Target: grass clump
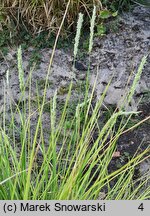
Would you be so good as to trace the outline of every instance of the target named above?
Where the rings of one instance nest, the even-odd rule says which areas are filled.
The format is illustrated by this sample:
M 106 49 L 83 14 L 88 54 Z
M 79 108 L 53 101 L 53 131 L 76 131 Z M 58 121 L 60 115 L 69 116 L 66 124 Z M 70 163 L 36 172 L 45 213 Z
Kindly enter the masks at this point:
M 121 9 L 129 8 L 132 1 L 128 0 L 104 0 L 100 1 L 94 0 L 87 0 L 83 1 L 77 0 L 66 0 L 36 1 L 12 0 L 4 1 L 6 0 L 1 0 L 0 5 L 0 47 L 4 50 L 3 53 L 7 53 L 5 47 L 6 43 L 12 46 L 15 44 L 19 45 L 23 41 L 24 48 L 28 46 L 32 46 L 36 49 L 35 52 L 41 48 L 48 47 L 52 47 L 54 44 L 55 37 L 58 31 L 65 10 L 68 3 L 69 3 L 68 12 L 65 20 L 63 24 L 61 33 L 62 39 L 58 43 L 59 47 L 64 47 L 64 38 L 66 43 L 74 38 L 75 30 L 76 26 L 75 25 L 79 13 L 85 14 L 85 18 L 84 27 L 89 26 L 90 21 L 92 14 L 93 7 L 95 4 L 96 15 L 97 31 L 97 35 L 101 36 L 106 33 L 106 28 L 103 24 L 106 18 L 113 17 L 116 13 L 116 16 Z
M 112 172 L 108 172 L 109 163 L 110 164 L 117 146 L 117 141 L 121 134 L 125 133 L 128 122 L 133 115 L 138 113 L 134 111 L 126 112 L 123 105 L 121 110 L 115 110 L 107 121 L 101 127 L 98 122 L 101 116 L 101 110 L 103 102 L 111 81 L 109 82 L 99 100 L 93 106 L 94 93 L 96 81 L 91 92 L 89 91 L 88 76 L 86 81 L 85 92 L 83 100 L 76 105 L 69 125 L 67 115 L 70 101 L 72 103 L 71 99 L 73 80 L 71 82 L 69 87 L 67 96 L 63 105 L 61 115 L 57 117 L 58 106 L 57 99 L 58 95 L 56 91 L 53 97 L 50 101 L 46 101 L 46 95 L 48 82 L 48 78 L 51 72 L 51 67 L 58 39 L 68 8 L 67 7 L 56 38 L 55 43 L 51 57 L 44 89 L 43 92 L 43 101 L 39 100 L 38 86 L 37 93 L 36 110 L 32 111 L 31 97 L 32 75 L 32 70 L 25 85 L 23 78 L 21 63 L 21 46 L 18 50 L 18 66 L 21 96 L 20 101 L 15 103 L 10 99 L 10 122 L 6 125 L 6 118 L 8 114 L 5 108 L 1 115 L 2 120 L 0 126 L 0 170 L 1 174 L 0 179 L 0 199 L 26 199 L 60 200 L 69 199 L 98 199 L 101 193 L 105 192 L 104 199 L 145 199 L 150 198 L 150 187 L 146 188 L 143 193 L 139 193 L 145 186 L 150 177 L 147 175 L 140 177 L 135 181 L 134 178 L 134 170 L 140 163 L 149 157 L 149 149 L 147 148 L 139 154 L 138 153 L 128 160 L 126 164 Z M 44 123 L 42 119 L 44 112 L 45 103 L 49 103 L 49 137 L 47 141 L 44 136 Z M 141 64 L 134 80 L 133 85 L 126 98 L 130 101 L 144 65 L 145 57 Z M 123 118 L 127 116 L 126 122 L 120 121 L 120 125 L 116 128 L 116 124 L 119 118 Z M 23 100 L 25 95 L 26 87 L 28 87 L 28 100 Z M 91 51 L 92 44 L 91 39 L 94 36 L 91 34 L 89 51 Z M 91 21 L 91 29 L 93 30 L 94 22 Z M 32 127 L 33 118 L 36 125 Z M 78 43 L 77 41 L 74 46 L 77 47 Z M 23 99 L 22 108 L 20 105 Z M 19 123 L 16 122 L 16 113 L 17 119 Z M 45 142 L 48 141 L 48 146 Z M 97 133 L 96 137 L 93 135 Z
M 93 5 L 96 5 L 98 14 L 102 10 L 106 8 L 115 11 L 121 8 L 129 8 L 131 1 L 129 0 L 104 0 L 100 1 L 94 0 L 87 0 L 83 1 L 77 0 L 76 1 L 72 0 L 56 0 L 46 1 L 47 0 L 40 1 L 32 1 L 26 0 L 28 1 L 20 0 L 7 0 L 9 1 L 2 0 L 0 7 L 1 8 L 0 12 L 0 16 L 1 22 L 7 24 L 7 26 L 12 27 L 12 29 L 21 30 L 21 32 L 24 28 L 27 32 L 32 31 L 32 33 L 39 33 L 44 30 L 49 30 L 55 32 L 59 29 L 60 24 L 67 4 L 69 1 L 69 7 L 67 16 L 64 25 L 63 29 L 67 32 L 71 27 L 74 31 L 75 24 L 79 13 L 85 13 L 86 17 L 90 17 L 93 9 Z
M 35 133 L 31 132 L 31 118 L 34 114 L 30 108 L 30 101 L 28 104 L 28 109 L 30 112 L 23 113 L 21 108 L 19 109 L 16 103 L 16 110 L 11 115 L 11 121 L 10 126 L 6 125 L 1 125 L 0 129 L 1 157 L 0 166 L 1 176 L 0 185 L 1 189 L 0 196 L 1 199 L 86 199 L 97 199 L 100 193 L 105 191 L 105 199 L 144 199 L 149 198 L 150 192 L 147 187 L 144 194 L 137 193 L 141 189 L 148 179 L 144 178 L 140 178 L 141 183 L 137 185 L 136 181 L 134 181 L 134 170 L 136 166 L 148 157 L 149 150 L 147 149 L 141 153 L 134 156 L 122 167 L 111 173 L 108 173 L 108 167 L 111 161 L 116 148 L 117 140 L 124 131 L 129 120 L 136 112 L 123 112 L 125 111 L 114 112 L 101 129 L 98 125 L 98 119 L 101 117 L 99 111 L 107 89 L 93 108 L 92 102 L 92 95 L 86 103 L 77 104 L 75 112 L 70 121 L 70 125 L 68 125 L 67 110 L 70 108 L 68 102 L 70 101 L 72 83 L 69 90 L 59 122 L 57 118 L 57 91 L 50 103 L 50 117 L 49 142 L 47 146 L 43 137 L 44 132 L 42 116 L 36 120 L 39 122 L 39 128 L 35 127 Z M 19 113 L 21 125 L 19 131 L 19 136 L 16 140 L 14 136 L 17 126 L 15 120 L 15 113 Z M 114 131 L 117 119 L 124 116 L 128 116 L 127 120 L 124 124 L 119 126 L 117 130 Z M 37 111 L 40 117 L 41 105 L 37 103 Z M 98 130 L 98 137 L 93 140 L 93 134 Z M 40 152 L 41 158 L 41 162 L 37 161 Z M 89 108 L 94 111 L 89 116 Z M 111 186 L 112 179 L 116 183 Z M 60 149 L 58 149 L 58 145 L 61 141 Z M 37 137 L 36 130 L 39 132 Z M 5 119 L 6 113 L 3 113 Z

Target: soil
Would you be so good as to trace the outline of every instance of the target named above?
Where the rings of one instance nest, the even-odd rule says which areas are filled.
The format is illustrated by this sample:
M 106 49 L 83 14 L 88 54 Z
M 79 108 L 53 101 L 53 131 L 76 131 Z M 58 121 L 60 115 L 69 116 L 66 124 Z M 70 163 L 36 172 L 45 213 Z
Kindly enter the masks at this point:
M 110 85 L 104 101 L 104 107 L 112 106 L 118 108 L 120 107 L 120 101 L 122 101 L 122 97 L 130 87 L 139 65 L 143 56 L 147 55 L 147 62 L 145 66 L 140 80 L 138 84 L 132 101 L 130 105 L 125 107 L 126 111 L 131 110 L 138 110 L 142 111 L 141 115 L 137 118 L 142 119 L 150 115 L 150 99 L 149 95 L 150 89 L 150 9 L 139 6 L 137 6 L 131 12 L 123 14 L 114 21 L 114 20 L 107 23 L 107 34 L 101 38 L 97 36 L 94 40 L 93 50 L 91 54 L 90 63 L 90 84 L 92 89 L 96 77 L 97 75 L 97 82 L 95 92 L 97 100 L 103 92 L 111 77 L 112 81 Z M 78 88 L 79 84 L 83 85 L 86 77 L 88 57 L 76 62 L 74 70 L 72 66 L 73 64 L 72 51 L 65 51 L 61 49 L 57 49 L 55 53 L 52 69 L 48 82 L 49 86 L 47 91 L 46 100 L 49 100 L 57 89 L 59 100 L 65 100 L 70 82 L 73 78 L 73 86 L 72 99 L 79 98 L 79 93 Z M 9 121 L 10 102 L 9 98 L 11 97 L 15 102 L 19 101 L 20 95 L 18 75 L 17 64 L 17 48 L 15 47 L 9 49 L 8 55 L 0 59 L 0 115 L 3 111 L 4 107 L 4 95 L 7 96 L 6 105 L 7 118 Z M 125 152 L 132 156 L 138 148 L 143 149 L 149 146 L 150 142 L 150 122 L 146 122 L 141 126 L 121 136 L 118 142 L 117 152 L 118 150 L 125 159 L 117 158 L 113 159 L 110 169 L 114 169 L 114 165 L 118 159 L 118 166 L 122 165 L 128 156 Z M 37 68 L 33 70 L 31 102 L 34 102 L 36 93 L 36 84 L 38 81 L 39 89 L 39 95 L 43 97 L 44 84 L 47 73 L 47 70 L 52 49 L 45 48 L 40 50 L 41 61 Z M 30 66 L 29 64 L 33 50 L 30 46 L 26 51 L 23 51 L 23 69 L 25 73 L 26 82 L 30 71 Z M 49 115 L 46 111 L 43 116 L 44 130 L 49 129 Z M 142 174 L 149 169 L 150 160 L 149 160 L 141 165 L 139 170 Z M 6 84 L 6 74 L 9 69 L 9 88 Z M 33 116 L 33 126 L 34 128 L 37 116 Z M 25 97 L 28 97 L 28 89 L 25 95 Z M 142 103 L 138 104 L 142 96 Z M 48 133 L 46 133 L 47 141 L 48 143 Z M 16 115 L 16 121 L 19 121 L 17 117 Z M 82 99 L 82 94 L 80 96 Z

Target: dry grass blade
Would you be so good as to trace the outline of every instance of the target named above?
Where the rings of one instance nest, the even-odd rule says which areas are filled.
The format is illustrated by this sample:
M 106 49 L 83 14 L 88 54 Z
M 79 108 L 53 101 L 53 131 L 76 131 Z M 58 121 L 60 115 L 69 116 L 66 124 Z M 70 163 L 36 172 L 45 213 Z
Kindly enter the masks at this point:
M 44 30 L 50 30 L 56 33 L 61 23 L 65 10 L 68 1 L 66 0 L 62 1 L 62 0 L 59 1 L 55 0 L 46 1 L 46 0 L 41 1 L 37 1 L 11 0 L 2 0 L 1 3 L 2 7 L 1 8 L 3 14 L 5 14 L 4 22 L 10 25 L 13 21 L 16 28 L 16 25 L 19 30 L 23 23 L 23 25 L 26 30 L 31 31 L 34 33 L 38 33 Z M 94 0 L 86 0 L 82 1 L 78 0 L 77 1 L 71 0 L 66 19 L 64 25 L 64 29 L 66 30 L 72 26 L 76 22 L 78 15 L 80 12 L 87 15 L 88 18 L 92 12 L 93 7 L 94 3 L 100 10 L 102 8 L 102 4 L 101 1 Z

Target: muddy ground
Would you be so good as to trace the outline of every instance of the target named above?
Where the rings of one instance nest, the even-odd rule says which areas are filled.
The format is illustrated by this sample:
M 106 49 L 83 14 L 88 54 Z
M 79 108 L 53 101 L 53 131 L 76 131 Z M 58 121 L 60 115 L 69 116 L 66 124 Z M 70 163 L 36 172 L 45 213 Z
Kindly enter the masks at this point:
M 140 120 L 150 115 L 150 33 L 150 9 L 138 6 L 128 13 L 123 14 L 115 20 L 112 20 L 106 24 L 107 26 L 107 34 L 102 37 L 95 37 L 93 49 L 90 60 L 90 81 L 91 89 L 97 75 L 97 81 L 95 93 L 97 99 L 100 97 L 109 81 L 112 77 L 112 80 L 104 101 L 104 107 L 109 107 L 113 106 L 113 108 L 120 107 L 120 102 L 123 96 L 132 84 L 133 78 L 136 73 L 141 60 L 144 55 L 147 55 L 147 62 L 145 66 L 140 80 L 136 88 L 135 94 L 130 106 L 125 107 L 126 110 L 139 110 L 143 112 L 137 117 Z M 72 79 L 74 80 L 74 86 L 72 94 L 72 98 L 77 99 L 80 93 L 82 97 L 79 86 L 84 85 L 88 66 L 88 57 L 85 57 L 76 62 L 74 71 L 72 65 L 73 60 L 72 55 L 72 51 L 65 51 L 61 49 L 57 49 L 55 55 L 50 76 L 48 81 L 49 85 L 46 96 L 47 100 L 51 99 L 56 89 L 57 89 L 59 100 L 65 100 L 67 93 L 69 84 Z M 10 102 L 9 98 L 13 98 L 15 102 L 19 101 L 20 95 L 17 66 L 16 47 L 14 47 L 9 49 L 8 55 L 0 59 L 0 115 L 3 111 L 4 107 L 4 92 L 7 97 L 6 104 L 7 118 L 9 121 L 9 116 Z M 146 122 L 135 130 L 129 132 L 123 135 L 118 141 L 118 145 L 117 149 L 121 154 L 122 157 L 114 159 L 110 168 L 112 169 L 117 160 L 118 167 L 122 165 L 127 158 L 128 154 L 133 155 L 139 147 L 143 149 L 149 146 L 150 142 L 150 122 Z M 43 90 L 49 62 L 49 58 L 52 52 L 52 49 L 45 48 L 40 51 L 41 62 L 33 72 L 31 101 L 34 102 L 36 93 L 36 82 L 38 82 L 39 88 L 39 93 L 42 98 L 43 94 Z M 26 51 L 23 51 L 23 67 L 26 79 L 27 80 L 30 70 L 29 62 L 33 51 L 33 47 L 29 47 Z M 148 170 L 149 168 L 150 161 L 148 160 L 141 165 L 140 172 L 142 173 Z M 43 116 L 45 130 L 49 128 L 49 115 L 45 112 Z M 9 69 L 9 87 L 6 87 L 6 73 Z M 33 128 L 35 124 L 36 115 L 33 120 Z M 45 135 L 48 143 L 48 134 L 45 134 Z M 28 97 L 28 90 L 26 93 Z M 139 106 L 139 100 L 141 101 Z

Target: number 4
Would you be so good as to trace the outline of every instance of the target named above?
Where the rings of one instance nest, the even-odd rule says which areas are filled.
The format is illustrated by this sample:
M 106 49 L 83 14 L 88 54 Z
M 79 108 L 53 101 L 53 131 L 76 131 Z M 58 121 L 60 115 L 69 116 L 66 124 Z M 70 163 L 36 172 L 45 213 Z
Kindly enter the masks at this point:
M 138 208 L 139 210 L 143 211 L 144 209 L 143 203 L 141 203 Z

